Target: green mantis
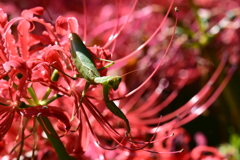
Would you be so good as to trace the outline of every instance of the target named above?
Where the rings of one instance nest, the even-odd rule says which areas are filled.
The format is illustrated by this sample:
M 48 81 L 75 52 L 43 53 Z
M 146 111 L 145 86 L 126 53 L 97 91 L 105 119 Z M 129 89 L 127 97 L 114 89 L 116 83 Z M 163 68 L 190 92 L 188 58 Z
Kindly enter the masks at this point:
M 96 68 L 92 58 L 89 51 L 84 44 L 80 38 L 76 33 L 70 33 L 69 37 L 71 44 L 71 51 L 72 59 L 80 75 L 80 77 L 84 78 L 86 80 L 86 84 L 84 89 L 82 93 L 82 97 L 80 102 L 81 104 L 86 93 L 86 91 L 90 85 L 102 84 L 103 86 L 103 94 L 105 103 L 107 107 L 113 114 L 122 119 L 126 123 L 127 129 L 127 133 L 130 133 L 130 127 L 129 122 L 127 118 L 123 112 L 118 108 L 114 102 L 110 100 L 108 96 L 111 88 L 114 90 L 117 90 L 120 83 L 122 79 L 120 76 L 103 76 L 101 77 L 98 71 L 99 70 L 107 67 L 113 64 L 113 62 L 112 61 L 104 60 L 112 63 L 102 68 L 98 69 Z

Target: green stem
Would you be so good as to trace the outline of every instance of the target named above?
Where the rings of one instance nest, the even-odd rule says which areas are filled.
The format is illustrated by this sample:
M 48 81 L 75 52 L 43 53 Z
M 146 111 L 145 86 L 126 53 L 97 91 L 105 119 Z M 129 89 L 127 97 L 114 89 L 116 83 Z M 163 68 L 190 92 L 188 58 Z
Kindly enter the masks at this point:
M 31 86 L 30 88 L 29 86 L 28 91 L 32 98 L 35 104 L 35 105 L 39 105 L 39 101 L 37 96 L 33 88 Z
M 42 101 L 46 100 L 49 96 L 52 90 L 50 89 L 52 88 L 47 88 L 47 90 L 42 99 Z
M 41 105 L 47 105 L 55 100 L 60 97 L 62 97 L 62 95 L 57 94 L 53 95 L 51 98 L 45 99 L 43 102 L 42 100 L 38 103 Z
M 56 132 L 51 123 L 47 117 L 37 117 L 38 122 L 39 122 L 46 134 L 48 138 L 48 139 L 51 143 L 56 152 L 57 153 L 60 160 L 72 160 L 72 159 L 68 154 L 66 151 L 66 150 L 62 142 L 58 136 Z
M 51 77 L 51 80 L 55 82 L 59 79 L 59 77 L 58 70 L 55 69 Z M 48 88 L 45 94 L 42 99 L 42 101 L 46 100 L 50 94 L 52 90 L 50 89 L 52 88 Z

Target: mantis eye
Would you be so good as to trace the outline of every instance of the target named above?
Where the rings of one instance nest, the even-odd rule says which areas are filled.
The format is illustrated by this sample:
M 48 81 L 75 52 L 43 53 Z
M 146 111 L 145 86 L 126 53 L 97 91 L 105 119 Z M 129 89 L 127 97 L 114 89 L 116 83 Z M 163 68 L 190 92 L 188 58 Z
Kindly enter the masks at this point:
M 118 77 L 112 77 L 112 78 L 108 80 L 108 85 L 112 88 L 114 89 L 112 90 L 117 90 L 120 83 L 122 79 L 123 78 L 116 76 Z
M 114 84 L 112 80 L 109 80 L 108 83 L 108 84 L 111 88 Z

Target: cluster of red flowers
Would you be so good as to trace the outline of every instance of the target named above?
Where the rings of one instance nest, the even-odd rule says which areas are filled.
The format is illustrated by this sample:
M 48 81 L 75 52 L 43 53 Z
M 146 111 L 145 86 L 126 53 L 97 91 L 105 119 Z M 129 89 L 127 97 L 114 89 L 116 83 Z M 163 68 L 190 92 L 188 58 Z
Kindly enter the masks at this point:
M 146 5 L 135 0 L 130 6 L 127 2 L 117 3 L 113 6 L 111 2 L 93 2 L 83 3 L 83 14 L 76 12 L 69 12 L 57 17 L 54 23 L 50 23 L 40 17 L 46 16 L 42 7 L 37 7 L 21 11 L 21 16 L 17 16 L 9 20 L 2 3 L 0 10 L 0 118 L 0 159 L 10 159 L 18 157 L 30 157 L 39 159 L 45 159 L 49 156 L 62 159 L 71 158 L 67 155 L 80 159 L 138 159 L 178 159 L 191 160 L 209 158 L 224 159 L 215 148 L 200 145 L 191 151 L 188 145 L 190 138 L 189 134 L 181 127 L 194 119 L 208 109 L 219 96 L 231 78 L 238 64 L 239 36 L 235 35 L 239 28 L 240 13 L 229 4 L 231 12 L 236 18 L 232 21 L 228 14 L 221 15 L 209 28 L 201 20 L 209 16 L 207 10 L 201 10 L 205 17 L 198 17 L 201 28 L 198 34 L 191 33 L 192 44 L 198 47 L 189 49 L 182 47 L 184 43 L 189 43 L 187 35 L 178 27 L 176 32 L 178 18 L 181 19 L 189 13 L 185 10 L 183 4 L 178 4 L 179 11 L 173 8 L 173 0 L 164 2 L 160 6 L 158 2 Z M 72 79 L 78 72 L 71 58 L 70 45 L 68 35 L 73 32 L 82 35 L 83 39 L 101 46 L 87 47 L 93 56 L 102 59 L 117 59 L 112 67 L 100 71 L 101 76 L 116 74 L 121 75 L 123 80 L 117 91 L 112 91 L 109 96 L 126 115 L 130 123 L 132 137 L 125 136 L 125 125 L 123 121 L 114 115 L 107 109 L 103 98 L 101 85 L 94 85 L 89 88 L 81 105 L 80 101 L 86 80 L 82 78 Z M 191 99 L 176 108 L 170 106 L 184 87 L 207 75 L 212 68 L 212 64 L 200 55 L 201 49 L 208 45 L 213 38 L 221 45 L 225 44 L 214 56 L 221 60 L 208 80 Z M 94 58 L 96 69 L 105 66 L 107 62 Z M 54 9 L 48 5 L 47 10 L 49 16 Z M 233 36 L 225 39 L 220 36 L 229 33 Z M 197 24 L 193 24 L 189 30 L 195 31 Z M 186 23 L 191 23 L 194 18 L 190 17 Z M 185 152 L 180 153 L 184 148 Z M 165 16 L 161 13 L 165 11 Z M 202 6 L 206 8 L 210 6 Z

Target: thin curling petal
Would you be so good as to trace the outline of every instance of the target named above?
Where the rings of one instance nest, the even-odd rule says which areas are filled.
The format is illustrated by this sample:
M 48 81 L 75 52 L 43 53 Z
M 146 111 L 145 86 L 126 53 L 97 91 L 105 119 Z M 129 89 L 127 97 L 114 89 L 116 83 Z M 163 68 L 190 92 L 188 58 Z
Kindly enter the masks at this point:
M 6 133 L 7 133 L 11 126 L 14 118 L 15 112 L 14 106 L 10 107 L 12 106 L 8 106 L 0 105 L 0 141 L 2 141 Z
M 21 13 L 21 16 L 27 19 L 28 18 L 33 18 L 34 15 L 42 15 L 44 11 L 44 8 L 42 7 L 36 7 L 31 9 L 25 10 Z
M 78 22 L 76 18 L 74 17 L 64 18 L 66 17 L 59 16 L 56 21 L 56 25 L 55 25 L 57 33 L 63 36 L 67 35 L 69 32 L 72 33 L 78 33 Z
M 59 16 L 56 21 L 56 29 L 57 33 L 64 36 L 65 35 L 67 35 L 68 26 L 67 19 L 65 17 Z
M 22 115 L 26 117 L 33 117 L 42 116 L 49 117 L 53 117 L 57 119 L 62 122 L 65 126 L 64 127 L 66 131 L 70 131 L 69 130 L 71 127 L 70 121 L 68 116 L 61 108 L 52 106 L 34 106 L 36 107 L 32 107 L 24 109 L 19 109 L 18 112 Z

